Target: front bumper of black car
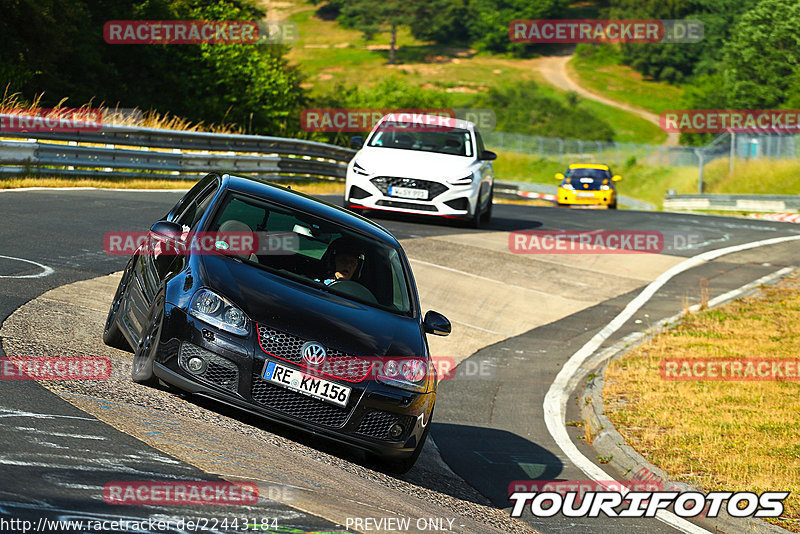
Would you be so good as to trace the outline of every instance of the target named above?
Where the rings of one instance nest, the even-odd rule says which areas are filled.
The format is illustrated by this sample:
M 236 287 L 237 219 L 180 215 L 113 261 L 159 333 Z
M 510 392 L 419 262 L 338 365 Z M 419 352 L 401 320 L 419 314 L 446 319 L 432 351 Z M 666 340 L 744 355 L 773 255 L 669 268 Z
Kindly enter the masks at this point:
M 248 337 L 237 337 L 189 316 L 180 308 L 167 303 L 158 351 L 154 364 L 154 373 L 161 380 L 187 392 L 207 397 L 287 425 L 385 457 L 403 458 L 413 453 L 430 420 L 435 398 L 435 391 L 424 394 L 401 390 L 368 378 L 356 383 L 325 377 L 326 379 L 352 388 L 347 405 L 342 407 L 284 388 L 263 379 L 262 374 L 266 360 L 272 360 L 284 366 L 296 368 L 300 367 L 281 359 L 275 358 L 261 350 L 254 324 Z M 186 363 L 191 356 L 199 357 L 207 363 L 201 373 L 191 373 Z M 397 439 L 391 438 L 389 429 L 398 424 L 404 429 Z

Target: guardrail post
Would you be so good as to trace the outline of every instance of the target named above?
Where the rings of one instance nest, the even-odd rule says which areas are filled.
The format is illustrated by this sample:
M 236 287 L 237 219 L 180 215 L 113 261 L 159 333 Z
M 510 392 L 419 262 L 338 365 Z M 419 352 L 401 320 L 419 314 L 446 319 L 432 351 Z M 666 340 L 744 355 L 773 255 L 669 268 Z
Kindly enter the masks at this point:
M 704 161 L 703 154 L 701 149 L 695 149 L 695 152 L 698 158 L 699 162 L 698 188 L 698 193 L 702 195 L 704 187 L 703 180 L 703 173 Z

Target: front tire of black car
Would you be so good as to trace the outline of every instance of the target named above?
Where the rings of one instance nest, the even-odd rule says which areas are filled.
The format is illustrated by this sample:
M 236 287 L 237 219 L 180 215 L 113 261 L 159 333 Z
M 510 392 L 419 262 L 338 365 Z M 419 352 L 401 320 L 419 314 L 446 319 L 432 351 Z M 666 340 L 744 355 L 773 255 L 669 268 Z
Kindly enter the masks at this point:
M 387 471 L 399 475 L 405 474 L 412 469 L 419 457 L 423 449 L 428 437 L 432 422 L 433 410 L 429 416 L 427 425 L 419 441 L 412 454 L 407 457 L 399 459 L 378 459 L 379 464 Z
M 132 266 L 132 262 L 130 262 L 124 271 L 120 282 L 111 304 L 102 336 L 104 344 L 125 351 L 132 352 L 132 349 L 119 328 L 118 321 L 124 298 L 127 287 L 131 278 Z
M 135 352 L 132 366 L 131 377 L 134 382 L 153 387 L 158 386 L 158 380 L 153 371 L 154 360 L 157 352 L 164 318 L 164 304 L 165 300 L 162 293 L 155 299 L 148 316 L 147 328 L 142 336 Z

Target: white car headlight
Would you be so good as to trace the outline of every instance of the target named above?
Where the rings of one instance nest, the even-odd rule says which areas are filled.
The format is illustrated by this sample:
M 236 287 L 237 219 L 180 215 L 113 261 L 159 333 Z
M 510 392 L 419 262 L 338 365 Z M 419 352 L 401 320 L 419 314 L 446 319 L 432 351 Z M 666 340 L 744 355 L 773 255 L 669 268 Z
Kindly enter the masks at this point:
M 453 185 L 468 185 L 472 183 L 473 181 L 473 176 L 474 175 L 470 174 L 466 176 L 465 177 L 451 180 L 448 180 L 448 184 L 449 183 Z
M 194 294 L 189 307 L 189 314 L 198 319 L 230 333 L 243 336 L 249 334 L 249 321 L 245 313 L 223 297 L 208 289 L 200 289 Z
M 356 162 L 354 162 L 353 168 L 353 172 L 358 175 L 367 176 L 371 175 L 370 174 L 369 172 Z
M 561 188 L 569 190 L 574 190 L 574 188 L 571 183 L 567 183 L 560 186 Z

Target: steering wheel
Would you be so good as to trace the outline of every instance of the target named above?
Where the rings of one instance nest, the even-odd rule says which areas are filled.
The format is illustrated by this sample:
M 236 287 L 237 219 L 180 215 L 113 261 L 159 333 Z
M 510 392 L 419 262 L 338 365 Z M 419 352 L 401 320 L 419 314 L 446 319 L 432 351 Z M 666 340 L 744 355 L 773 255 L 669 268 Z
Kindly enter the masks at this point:
M 371 291 L 361 284 L 351 280 L 337 280 L 331 283 L 330 283 L 328 287 L 333 288 L 338 292 L 373 304 L 377 304 L 377 300 L 371 292 Z

